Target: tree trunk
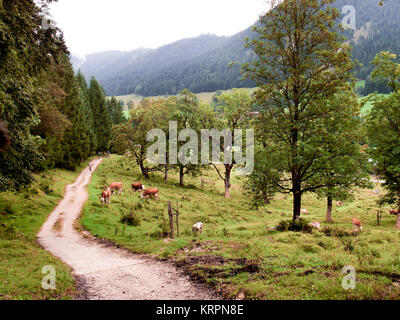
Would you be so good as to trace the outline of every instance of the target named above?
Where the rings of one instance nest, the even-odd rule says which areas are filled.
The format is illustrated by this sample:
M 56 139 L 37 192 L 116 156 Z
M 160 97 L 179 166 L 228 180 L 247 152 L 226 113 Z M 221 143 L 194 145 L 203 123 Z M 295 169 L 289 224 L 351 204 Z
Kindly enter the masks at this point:
M 400 212 L 398 215 L 397 213 L 397 218 L 395 228 L 397 229 L 395 230 L 400 230 Z
M 164 178 L 166 186 L 168 183 L 168 164 L 165 164 Z
M 262 198 L 265 204 L 270 204 L 270 200 L 268 196 L 265 191 L 262 191 Z
M 302 195 L 300 191 L 296 190 L 293 193 L 293 221 L 297 221 L 300 219 L 301 209 L 301 197 Z
M 184 167 L 180 167 L 179 173 L 180 177 L 180 186 L 183 187 L 184 185 Z
M 333 222 L 332 217 L 332 205 L 333 201 L 332 197 L 327 197 L 327 204 L 326 221 L 327 223 L 331 223 Z
M 146 180 L 149 180 L 150 178 L 149 174 L 147 170 L 144 165 L 143 161 L 140 161 L 140 167 L 142 174 Z
M 225 167 L 225 181 L 224 179 L 225 187 L 225 198 L 229 198 L 231 197 L 230 192 L 231 182 L 230 184 L 231 174 L 232 167 L 227 165 Z

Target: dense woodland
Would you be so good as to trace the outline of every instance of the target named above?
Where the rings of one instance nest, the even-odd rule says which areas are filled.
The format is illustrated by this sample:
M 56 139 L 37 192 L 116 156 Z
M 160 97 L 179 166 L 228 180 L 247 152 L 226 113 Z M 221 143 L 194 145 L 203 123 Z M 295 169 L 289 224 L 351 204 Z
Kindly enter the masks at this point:
M 0 191 L 19 189 L 33 181 L 32 173 L 55 167 L 74 170 L 80 163 L 96 152 L 103 152 L 109 150 L 112 125 L 123 121 L 121 107 L 115 100 L 107 101 L 104 91 L 94 77 L 88 85 L 82 74 L 75 75 L 69 59 L 69 53 L 64 42 L 61 30 L 54 28 L 44 28 L 43 23 L 46 1 L 35 2 L 28 0 L 23 1 L 4 1 L 0 3 L 1 39 L 0 48 L 0 118 L 8 129 L 11 140 L 11 145 L 7 152 L 0 154 Z
M 136 94 L 142 96 L 151 96 L 175 94 L 186 88 L 195 93 L 204 92 L 210 92 L 238 87 L 252 87 L 256 84 L 250 79 L 243 80 L 239 73 L 240 69 L 237 65 L 229 69 L 231 62 L 236 62 L 240 64 L 252 61 L 255 57 L 251 50 L 245 48 L 245 37 L 254 38 L 256 35 L 250 27 L 242 32 L 230 37 L 219 37 L 211 35 L 203 35 L 196 38 L 182 40 L 155 50 L 141 49 L 130 52 L 113 51 L 93 54 L 86 57 L 85 61 L 80 63 L 76 61 L 75 65 L 88 77 L 95 76 L 104 87 L 108 95 L 119 95 Z M 376 54 L 385 49 L 395 53 L 400 52 L 399 37 L 400 31 L 397 17 L 400 13 L 400 1 L 389 1 L 383 6 L 377 6 L 376 0 L 337 0 L 331 5 L 339 9 L 339 14 L 345 5 L 353 5 L 356 9 L 356 32 L 347 29 L 344 33 L 353 48 L 352 57 L 361 64 L 354 67 L 356 77 L 361 80 L 366 80 L 366 88 L 358 93 L 366 95 L 377 90 L 383 93 L 390 92 L 390 88 L 383 84 L 371 82 L 369 76 L 374 67 L 369 64 Z M 337 21 L 341 22 L 344 15 L 340 14 Z

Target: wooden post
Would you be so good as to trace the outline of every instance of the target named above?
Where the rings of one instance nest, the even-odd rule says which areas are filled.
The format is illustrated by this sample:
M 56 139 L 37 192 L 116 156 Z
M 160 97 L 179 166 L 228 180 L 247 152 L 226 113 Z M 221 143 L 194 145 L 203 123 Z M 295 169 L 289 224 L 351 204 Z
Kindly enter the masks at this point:
M 378 210 L 377 213 L 377 225 L 380 226 L 381 224 L 382 218 L 382 214 L 381 210 Z
M 172 211 L 171 202 L 168 202 L 168 212 L 170 225 L 171 233 L 170 231 L 170 236 L 173 240 L 174 236 L 174 232 L 173 221 L 173 216 Z
M 180 237 L 179 226 L 179 204 L 177 201 L 176 217 L 176 224 L 177 232 L 177 236 Z

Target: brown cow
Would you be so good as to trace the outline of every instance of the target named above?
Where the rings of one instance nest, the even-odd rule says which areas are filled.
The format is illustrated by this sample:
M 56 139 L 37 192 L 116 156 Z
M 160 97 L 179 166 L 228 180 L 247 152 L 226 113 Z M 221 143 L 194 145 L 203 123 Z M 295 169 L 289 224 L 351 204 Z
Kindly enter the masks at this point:
M 363 230 L 362 225 L 360 220 L 356 218 L 353 218 L 353 222 L 354 232 L 359 232 Z
M 135 192 L 139 190 L 145 190 L 145 186 L 141 183 L 140 182 L 136 182 L 132 184 L 132 190 Z
M 119 193 L 117 194 L 122 195 L 123 185 L 123 183 L 122 182 L 114 182 L 110 184 L 109 187 L 113 195 L 117 190 L 118 192 Z
M 111 191 L 109 187 L 107 190 L 103 191 L 100 198 L 102 204 L 103 203 L 110 203 L 111 195 Z
M 389 212 L 391 215 L 398 215 L 399 211 L 398 209 L 390 209 Z
M 141 199 L 143 199 L 153 197 L 158 200 L 158 198 L 159 190 L 156 188 L 147 188 L 149 189 L 145 189 L 144 191 L 141 195 Z

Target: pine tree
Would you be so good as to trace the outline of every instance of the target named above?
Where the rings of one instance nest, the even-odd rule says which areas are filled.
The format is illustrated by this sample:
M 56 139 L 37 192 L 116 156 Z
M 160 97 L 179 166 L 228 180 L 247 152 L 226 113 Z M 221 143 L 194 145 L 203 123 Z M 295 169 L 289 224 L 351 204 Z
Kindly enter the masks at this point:
M 90 85 L 88 92 L 89 100 L 94 119 L 94 130 L 96 138 L 97 143 L 96 148 L 98 152 L 105 152 L 109 150 L 110 146 L 111 137 L 112 131 L 112 124 L 106 106 L 106 101 L 105 94 L 103 89 L 95 78 L 91 78 Z
M 86 134 L 86 127 L 83 105 L 80 92 L 79 85 L 76 79 L 69 61 L 65 61 L 65 65 L 66 71 L 64 79 L 64 85 L 63 89 L 66 94 L 63 107 L 63 113 L 67 115 L 71 123 L 71 125 L 67 128 L 65 136 L 63 140 L 64 151 L 64 157 L 62 161 L 62 167 L 73 170 L 85 159 L 90 152 L 90 142 L 89 138 Z
M 84 116 L 85 131 L 85 135 L 89 138 L 89 142 L 90 146 L 85 158 L 89 157 L 92 154 L 96 151 L 97 144 L 97 140 L 95 135 L 94 126 L 94 118 L 92 109 L 90 104 L 88 92 L 87 82 L 85 78 L 81 72 L 77 73 L 76 77 L 80 90 L 80 95 L 82 103 L 82 108 Z
M 114 96 L 110 99 L 108 99 L 106 103 L 108 112 L 113 125 L 117 125 L 126 122 L 126 120 L 123 114 L 123 105 L 120 100 L 119 102 Z

